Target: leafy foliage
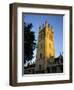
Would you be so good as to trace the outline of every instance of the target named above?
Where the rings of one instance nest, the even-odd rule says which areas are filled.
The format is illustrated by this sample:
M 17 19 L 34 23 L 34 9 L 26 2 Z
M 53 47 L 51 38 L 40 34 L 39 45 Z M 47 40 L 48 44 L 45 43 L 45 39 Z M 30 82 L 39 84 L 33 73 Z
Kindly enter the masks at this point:
M 33 27 L 32 23 L 30 24 L 28 24 L 24 23 L 24 64 L 27 62 L 31 61 L 33 57 L 33 52 L 35 48 L 36 45 L 35 40 L 35 36 L 33 31 L 31 31 L 32 27 Z

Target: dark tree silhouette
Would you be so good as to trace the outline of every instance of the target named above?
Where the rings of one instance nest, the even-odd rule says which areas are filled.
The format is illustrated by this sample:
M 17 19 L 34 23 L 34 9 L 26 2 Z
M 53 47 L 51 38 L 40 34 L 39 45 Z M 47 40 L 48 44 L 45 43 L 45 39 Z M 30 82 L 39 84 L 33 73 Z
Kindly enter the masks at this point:
M 28 24 L 24 23 L 24 64 L 26 64 L 26 62 L 32 61 L 33 56 L 33 52 L 35 48 L 36 45 L 35 40 L 35 36 L 33 31 L 31 31 L 32 27 L 33 27 L 32 23 Z

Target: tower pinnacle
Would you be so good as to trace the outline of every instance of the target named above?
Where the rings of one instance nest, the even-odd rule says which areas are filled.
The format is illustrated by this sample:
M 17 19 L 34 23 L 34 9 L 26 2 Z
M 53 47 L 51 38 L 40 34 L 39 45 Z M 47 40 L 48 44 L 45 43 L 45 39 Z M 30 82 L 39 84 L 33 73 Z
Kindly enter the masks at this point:
M 45 27 L 48 27 L 48 23 L 46 19 L 45 23 Z

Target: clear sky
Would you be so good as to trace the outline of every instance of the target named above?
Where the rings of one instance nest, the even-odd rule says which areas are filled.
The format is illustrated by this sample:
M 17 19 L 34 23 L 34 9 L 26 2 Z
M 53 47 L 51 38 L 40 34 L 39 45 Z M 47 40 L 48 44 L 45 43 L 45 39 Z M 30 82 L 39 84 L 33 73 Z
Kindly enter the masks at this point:
M 46 19 L 48 22 L 48 24 L 52 25 L 54 30 L 54 37 L 55 51 L 55 57 L 59 56 L 61 52 L 62 54 L 63 50 L 63 16 L 61 15 L 47 15 L 33 14 L 24 14 L 24 22 L 28 23 L 32 23 L 33 25 L 32 31 L 36 32 L 35 33 L 35 38 L 37 41 L 39 29 L 39 26 L 42 26 L 42 24 L 45 24 Z M 35 49 L 34 54 L 36 54 L 36 50 Z

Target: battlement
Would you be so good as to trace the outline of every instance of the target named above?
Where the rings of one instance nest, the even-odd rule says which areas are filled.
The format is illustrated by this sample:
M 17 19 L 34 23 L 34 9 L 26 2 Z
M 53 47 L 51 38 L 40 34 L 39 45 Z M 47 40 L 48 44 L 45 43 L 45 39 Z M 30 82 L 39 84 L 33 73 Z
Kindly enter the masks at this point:
M 46 30 L 46 27 L 49 31 L 50 29 L 52 33 L 54 33 L 53 26 L 49 24 L 48 23 L 46 20 L 44 25 L 43 23 L 40 27 L 39 25 L 39 34 L 42 30 Z

